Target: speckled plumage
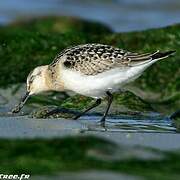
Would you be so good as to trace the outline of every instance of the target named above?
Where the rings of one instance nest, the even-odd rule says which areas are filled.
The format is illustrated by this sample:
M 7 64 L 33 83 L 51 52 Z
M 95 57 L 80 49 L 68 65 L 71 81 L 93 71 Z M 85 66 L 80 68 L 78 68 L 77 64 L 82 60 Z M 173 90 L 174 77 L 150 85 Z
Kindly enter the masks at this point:
M 27 91 L 24 97 L 19 104 L 11 112 L 19 112 L 27 100 L 29 96 L 43 92 L 52 90 L 61 92 L 62 91 L 72 91 L 79 94 L 90 97 L 95 98 L 96 102 L 82 113 L 74 118 L 74 120 L 78 118 L 88 111 L 97 106 L 101 103 L 101 99 L 105 96 L 107 96 L 108 103 L 106 109 L 102 118 L 101 119 L 101 124 L 105 127 L 105 119 L 108 113 L 110 107 L 113 100 L 113 95 L 112 93 L 120 90 L 124 88 L 126 84 L 133 81 L 139 77 L 143 72 L 146 69 L 154 63 L 159 60 L 167 57 L 175 52 L 175 51 L 160 52 L 158 51 L 154 53 L 140 54 L 130 52 L 117 48 L 108 45 L 98 44 L 85 44 L 68 48 L 63 51 L 55 57 L 54 61 L 49 65 L 40 66 L 34 69 L 29 75 L 27 79 Z
M 97 44 L 83 44 L 85 45 L 80 45 L 65 49 L 61 53 L 56 56 L 54 60 L 50 65 L 50 66 L 54 66 L 59 63 L 60 63 L 64 64 L 65 68 L 71 69 L 77 71 L 78 71 L 85 75 L 97 75 L 97 74 L 111 69 L 117 67 L 128 67 L 137 65 L 142 63 L 151 61 L 153 57 L 150 57 L 156 53 L 139 54 L 126 51 L 109 45 Z

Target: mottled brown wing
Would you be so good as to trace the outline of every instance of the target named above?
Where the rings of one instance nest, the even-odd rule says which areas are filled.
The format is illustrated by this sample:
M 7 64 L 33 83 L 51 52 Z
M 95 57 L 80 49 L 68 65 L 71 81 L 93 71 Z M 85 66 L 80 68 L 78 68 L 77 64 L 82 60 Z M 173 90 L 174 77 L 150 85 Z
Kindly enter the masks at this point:
M 66 68 L 70 68 L 77 71 L 81 72 L 82 74 L 89 75 L 95 75 L 102 72 L 106 71 L 112 68 L 113 68 L 116 63 L 116 59 L 121 59 L 125 53 L 125 51 L 118 48 L 115 48 L 111 46 L 99 44 L 85 44 L 87 45 L 77 46 L 79 47 L 73 49 L 66 53 L 66 60 L 64 61 L 64 65 Z
M 56 62 L 60 61 L 61 57 L 63 56 L 65 60 L 62 62 L 66 68 L 81 72 L 82 74 L 89 75 L 95 75 L 102 72 L 109 70 L 116 67 L 127 67 L 137 65 L 142 63 L 147 62 L 152 60 L 151 55 L 152 54 L 139 54 L 130 52 L 117 48 L 108 45 L 96 44 L 84 44 L 86 45 L 81 45 L 70 48 L 64 51 L 66 53 L 60 53 L 59 58 L 56 58 Z

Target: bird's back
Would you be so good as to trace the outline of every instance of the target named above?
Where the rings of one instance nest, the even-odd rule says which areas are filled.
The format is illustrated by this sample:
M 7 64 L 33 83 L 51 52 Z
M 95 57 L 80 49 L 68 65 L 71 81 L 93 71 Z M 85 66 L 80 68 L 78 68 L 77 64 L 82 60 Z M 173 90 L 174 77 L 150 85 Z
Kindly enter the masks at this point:
M 128 63 L 126 57 L 125 59 L 125 54 L 129 54 L 129 52 L 109 45 L 97 44 L 86 44 L 82 45 L 76 46 L 69 48 L 68 48 L 63 51 L 59 54 L 57 55 L 52 64 L 60 63 L 64 63 L 64 67 L 78 71 L 86 75 L 95 75 L 104 71 L 106 71 L 114 67 L 118 63 L 119 66 L 124 66 Z M 135 55 L 137 53 L 131 53 L 132 55 L 134 54 Z M 61 60 L 63 59 L 64 61 Z
M 66 49 L 56 56 L 53 62 L 50 66 L 53 67 L 57 65 L 57 64 L 61 64 L 61 74 L 63 78 L 63 82 L 66 89 L 71 90 L 84 95 L 93 96 L 93 94 L 97 96 L 105 91 L 109 89 L 117 89 L 118 86 L 123 86 L 128 83 L 134 80 L 140 76 L 144 70 L 159 59 L 166 57 L 173 52 L 160 53 L 159 51 L 154 53 L 150 53 L 142 54 L 134 53 L 107 45 L 99 44 L 87 44 L 83 45 L 80 45 L 69 48 Z
M 100 44 L 83 44 L 85 45 L 80 45 L 68 48 L 64 50 L 56 56 L 54 60 L 50 65 L 54 65 L 58 63 L 62 63 L 63 64 L 65 68 L 74 70 L 79 72 L 85 75 L 96 75 L 103 72 L 117 67 L 121 67 L 124 68 L 143 64 L 153 60 L 153 56 L 158 58 L 158 51 L 154 53 L 152 53 L 140 54 L 131 52 L 108 45 Z M 160 55 L 163 57 L 163 54 Z

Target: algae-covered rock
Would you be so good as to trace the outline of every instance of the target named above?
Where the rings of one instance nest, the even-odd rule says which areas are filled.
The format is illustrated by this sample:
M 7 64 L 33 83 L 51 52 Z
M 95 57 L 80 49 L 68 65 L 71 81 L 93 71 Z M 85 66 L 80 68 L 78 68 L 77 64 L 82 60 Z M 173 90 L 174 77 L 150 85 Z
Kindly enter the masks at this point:
M 177 110 L 177 111 L 173 113 L 170 117 L 170 119 L 172 119 L 174 126 L 178 129 L 176 130 L 180 132 L 180 110 Z
M 41 119 L 50 118 L 60 118 L 71 119 L 77 115 L 78 113 L 78 111 L 75 111 L 63 108 L 52 106 L 45 106 L 33 111 L 30 115 L 30 117 L 37 118 L 43 118 Z
M 50 106 L 48 107 L 47 105 L 51 105 L 53 104 L 53 100 L 50 96 L 48 99 L 44 96 L 38 96 L 37 98 L 33 98 L 30 103 L 36 103 L 44 105 L 46 105 L 41 108 L 36 109 L 32 114 L 31 112 L 31 116 L 35 118 L 62 118 L 71 119 L 77 115 L 78 113 L 82 112 L 90 106 L 95 102 L 95 100 L 91 98 L 79 95 L 75 95 L 67 98 L 63 100 L 62 99 L 58 101 L 60 103 L 56 104 L 57 100 L 55 100 L 55 102 L 56 106 Z M 140 98 L 130 92 L 126 92 L 120 95 L 118 94 L 114 94 L 114 100 L 111 107 L 109 114 L 110 115 L 121 115 L 125 117 L 125 118 L 129 117 L 133 115 L 133 118 L 142 118 L 148 116 L 149 118 L 149 113 L 154 111 L 154 109 L 149 104 L 145 102 Z M 97 115 L 102 115 L 104 112 L 107 105 L 107 103 L 106 99 L 103 99 L 102 104 L 92 110 L 88 113 L 86 114 Z M 40 99 L 40 101 L 37 101 L 37 99 Z
M 52 18 L 35 19 L 28 22 L 21 22 L 0 28 L 0 81 L 0 86 L 3 87 L 11 84 L 15 84 L 25 82 L 28 73 L 36 66 L 50 63 L 57 54 L 59 52 L 68 46 L 92 42 L 109 44 L 132 51 L 145 52 L 160 50 L 177 50 L 176 55 L 175 56 L 156 63 L 151 67 L 145 71 L 141 77 L 128 87 L 135 94 L 129 93 L 120 93 L 119 95 L 115 94 L 115 101 L 111 109 L 112 113 L 117 114 L 123 111 L 130 110 L 141 111 L 151 111 L 155 109 L 160 112 L 163 112 L 167 114 L 176 110 L 180 107 L 180 62 L 179 58 L 180 54 L 178 50 L 180 43 L 180 33 L 179 31 L 180 25 L 175 25 L 170 27 L 131 33 L 113 33 L 107 27 L 97 23 L 92 23 L 67 17 L 56 18 Z M 54 99 L 49 100 L 41 98 L 35 96 L 31 102 L 38 102 L 44 104 L 60 106 L 67 108 L 78 109 L 83 110 L 85 106 L 86 106 L 94 100 L 89 98 L 77 96 L 63 99 L 60 103 Z M 105 105 L 103 101 L 102 110 Z

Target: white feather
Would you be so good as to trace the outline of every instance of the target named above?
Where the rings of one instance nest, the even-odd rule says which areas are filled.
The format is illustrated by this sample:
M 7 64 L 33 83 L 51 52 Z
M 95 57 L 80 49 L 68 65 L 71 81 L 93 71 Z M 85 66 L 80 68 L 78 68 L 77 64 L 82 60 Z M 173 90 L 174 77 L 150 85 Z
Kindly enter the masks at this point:
M 108 91 L 108 90 L 112 92 L 118 91 L 120 89 L 126 84 L 138 78 L 142 73 L 145 69 L 155 62 L 156 61 L 152 61 L 138 66 L 131 67 L 115 68 L 111 70 L 94 75 L 96 76 L 83 75 L 79 72 L 70 70 L 71 69 L 61 69 L 61 77 L 63 81 L 65 90 L 68 90 L 76 92 L 76 93 L 95 98 L 99 98 L 104 96 L 106 91 Z

